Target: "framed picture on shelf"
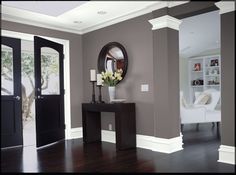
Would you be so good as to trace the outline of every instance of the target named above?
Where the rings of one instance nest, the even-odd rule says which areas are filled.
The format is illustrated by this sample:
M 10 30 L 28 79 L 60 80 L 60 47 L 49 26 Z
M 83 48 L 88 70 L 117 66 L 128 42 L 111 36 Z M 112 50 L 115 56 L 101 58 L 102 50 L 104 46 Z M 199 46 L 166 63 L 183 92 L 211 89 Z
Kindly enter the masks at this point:
M 201 64 L 199 63 L 195 63 L 194 66 L 194 71 L 200 71 L 201 69 Z
M 218 60 L 216 59 L 212 60 L 211 61 L 210 67 L 211 66 L 218 66 L 219 64 L 218 65 Z

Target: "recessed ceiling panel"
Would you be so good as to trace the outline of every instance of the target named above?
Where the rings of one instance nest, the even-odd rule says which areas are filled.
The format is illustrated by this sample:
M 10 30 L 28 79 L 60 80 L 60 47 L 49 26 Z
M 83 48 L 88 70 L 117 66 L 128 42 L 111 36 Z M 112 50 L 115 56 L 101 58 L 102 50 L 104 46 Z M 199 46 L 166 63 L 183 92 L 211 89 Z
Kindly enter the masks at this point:
M 12 7 L 29 11 L 42 14 L 56 17 L 64 13 L 81 5 L 87 2 L 88 1 L 3 1 L 2 4 L 6 6 Z
M 110 25 L 152 12 L 152 11 L 169 6 L 174 6 L 179 5 L 184 3 L 188 3 L 188 1 L 184 1 L 180 3 L 176 1 L 110 1 L 2 1 L 2 20 L 10 21 L 20 23 L 32 25 L 69 32 L 81 34 L 96 30 Z

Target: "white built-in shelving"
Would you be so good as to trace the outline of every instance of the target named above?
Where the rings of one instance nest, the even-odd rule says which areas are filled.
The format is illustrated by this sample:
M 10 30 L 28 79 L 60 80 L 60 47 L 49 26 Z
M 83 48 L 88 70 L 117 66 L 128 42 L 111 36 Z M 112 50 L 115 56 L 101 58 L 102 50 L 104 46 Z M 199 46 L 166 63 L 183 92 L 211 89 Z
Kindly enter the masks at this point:
M 221 89 L 221 70 L 220 66 L 221 64 L 221 60 L 220 55 L 211 55 L 209 56 L 205 56 L 190 58 L 189 61 L 189 88 L 190 102 L 194 102 L 194 92 L 198 91 L 199 92 L 212 88 L 213 88 L 220 91 Z

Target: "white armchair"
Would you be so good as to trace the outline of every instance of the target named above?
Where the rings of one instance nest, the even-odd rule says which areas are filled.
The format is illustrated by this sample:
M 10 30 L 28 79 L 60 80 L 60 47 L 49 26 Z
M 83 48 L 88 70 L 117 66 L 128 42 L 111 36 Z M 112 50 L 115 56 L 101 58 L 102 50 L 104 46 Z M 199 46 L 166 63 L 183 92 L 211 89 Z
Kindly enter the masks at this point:
M 205 121 L 205 118 L 206 108 L 200 106 L 198 107 L 190 106 L 188 107 L 184 106 L 183 101 L 183 92 L 180 92 L 180 114 L 181 124 L 186 124 L 197 123 L 201 123 Z
M 205 105 L 196 105 L 184 106 L 183 101 L 183 92 L 180 92 L 180 114 L 181 124 L 203 123 L 212 122 L 220 122 L 221 120 L 221 111 L 218 111 L 214 110 L 219 100 L 220 96 L 220 92 L 218 91 L 210 90 L 205 91 L 212 95 L 211 96 L 210 103 Z

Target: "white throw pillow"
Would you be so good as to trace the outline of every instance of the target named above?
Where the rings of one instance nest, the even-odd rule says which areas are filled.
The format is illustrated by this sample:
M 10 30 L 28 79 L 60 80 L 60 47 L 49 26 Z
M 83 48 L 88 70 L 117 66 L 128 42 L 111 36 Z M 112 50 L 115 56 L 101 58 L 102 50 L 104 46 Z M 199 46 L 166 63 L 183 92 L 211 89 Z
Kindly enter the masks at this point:
M 194 105 L 203 105 L 207 104 L 207 103 L 210 99 L 210 94 L 206 93 L 201 93 L 196 99 L 194 103 Z

